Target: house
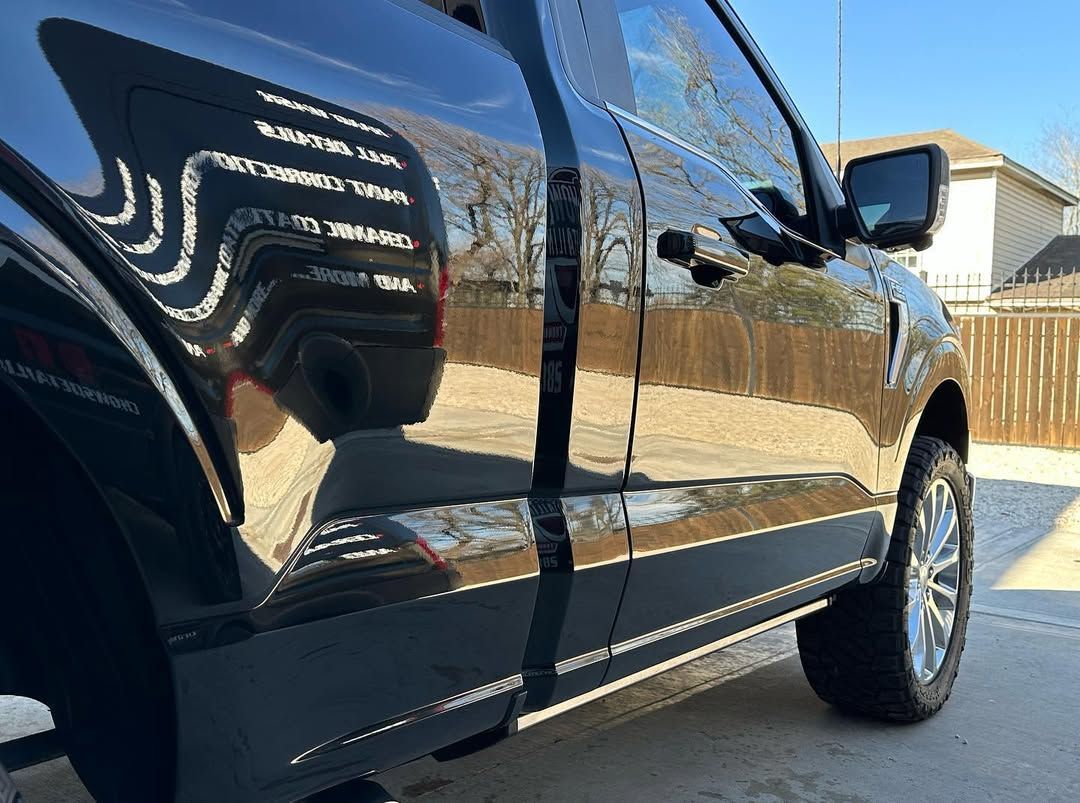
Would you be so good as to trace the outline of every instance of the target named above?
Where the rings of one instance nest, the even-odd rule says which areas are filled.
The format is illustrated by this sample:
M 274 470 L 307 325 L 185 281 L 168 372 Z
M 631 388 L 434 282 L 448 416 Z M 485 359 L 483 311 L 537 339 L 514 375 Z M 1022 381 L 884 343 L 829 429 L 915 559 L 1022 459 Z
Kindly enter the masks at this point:
M 1080 310 L 1080 235 L 1058 235 L 1014 273 L 998 281 L 993 288 L 986 303 L 996 312 L 1075 312 Z
M 1013 275 L 1063 230 L 1064 209 L 1077 204 L 1079 198 L 1000 152 L 947 129 L 932 131 L 841 142 L 840 149 L 842 164 L 857 157 L 928 143 L 938 143 L 949 155 L 951 185 L 946 223 L 935 236 L 932 246 L 922 252 L 902 251 L 893 257 L 925 279 L 947 302 L 981 302 L 1005 277 Z M 836 143 L 822 146 L 831 165 L 836 165 Z

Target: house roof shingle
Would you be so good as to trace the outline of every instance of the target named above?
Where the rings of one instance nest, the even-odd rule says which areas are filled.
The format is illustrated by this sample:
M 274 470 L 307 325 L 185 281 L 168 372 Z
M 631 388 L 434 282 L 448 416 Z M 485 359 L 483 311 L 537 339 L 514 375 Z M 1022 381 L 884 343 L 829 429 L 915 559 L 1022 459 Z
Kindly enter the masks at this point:
M 947 153 L 952 171 L 976 163 L 1007 171 L 1016 178 L 1057 199 L 1065 206 L 1077 204 L 1077 197 L 1038 173 L 1010 159 L 1001 151 L 982 144 L 962 135 L 951 129 L 938 129 L 928 131 L 840 142 L 840 153 L 843 169 L 851 159 L 908 147 L 933 143 L 940 145 Z M 837 143 L 833 142 L 821 146 L 830 167 L 835 169 L 837 156 Z
M 935 143 L 941 146 L 946 152 L 951 163 L 974 160 L 978 160 L 1004 156 L 1002 151 L 991 148 L 962 135 L 951 129 L 938 129 L 929 131 L 846 141 L 841 142 L 841 155 L 844 166 L 851 159 L 873 154 L 924 144 Z M 837 144 L 833 142 L 821 146 L 830 166 L 835 166 Z
M 1017 282 L 1033 281 L 1038 277 L 1068 275 L 1080 272 L 1080 235 L 1057 235 L 1013 274 Z M 1011 275 L 1006 281 L 1013 281 Z
M 1075 307 L 1077 300 L 1080 296 L 1080 235 L 1058 235 L 1012 274 L 1007 276 L 994 286 L 988 299 L 992 306 L 1004 305 L 1013 308 L 1049 308 L 1061 306 Z

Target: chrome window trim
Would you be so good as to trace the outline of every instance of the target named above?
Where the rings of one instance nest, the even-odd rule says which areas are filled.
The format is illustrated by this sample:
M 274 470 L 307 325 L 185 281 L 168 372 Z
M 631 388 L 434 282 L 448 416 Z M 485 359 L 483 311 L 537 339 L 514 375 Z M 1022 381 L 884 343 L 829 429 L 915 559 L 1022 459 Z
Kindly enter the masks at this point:
M 605 102 L 606 109 L 617 118 L 621 118 L 638 126 L 663 139 L 667 142 L 685 150 L 706 161 L 721 171 L 750 203 L 756 211 L 778 227 L 786 236 L 833 258 L 843 260 L 844 257 L 792 230 L 779 221 L 733 176 L 728 168 L 714 156 L 674 134 L 610 102 Z

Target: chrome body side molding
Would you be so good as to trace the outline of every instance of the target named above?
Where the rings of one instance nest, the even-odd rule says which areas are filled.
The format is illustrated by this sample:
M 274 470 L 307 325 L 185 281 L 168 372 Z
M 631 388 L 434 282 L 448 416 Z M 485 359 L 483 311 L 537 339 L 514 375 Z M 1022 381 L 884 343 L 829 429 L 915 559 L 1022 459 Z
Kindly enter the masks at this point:
M 517 730 L 523 730 L 618 691 L 726 647 L 828 607 L 828 600 L 822 599 L 803 606 L 744 630 L 715 641 L 597 688 L 579 696 L 542 710 L 526 714 L 517 719 Z
M 618 655 L 711 623 L 723 618 L 746 610 L 755 606 L 776 600 L 782 597 L 849 574 L 854 574 L 878 563 L 874 558 L 864 558 L 859 560 L 718 609 L 612 645 L 611 650 L 613 655 Z
M 505 693 L 515 691 L 524 685 L 520 674 L 473 689 L 469 691 L 408 712 L 399 717 L 379 723 L 373 726 L 341 736 L 311 749 L 293 759 L 292 764 L 297 764 L 372 737 L 400 728 L 414 724 L 429 718 L 474 704 Z

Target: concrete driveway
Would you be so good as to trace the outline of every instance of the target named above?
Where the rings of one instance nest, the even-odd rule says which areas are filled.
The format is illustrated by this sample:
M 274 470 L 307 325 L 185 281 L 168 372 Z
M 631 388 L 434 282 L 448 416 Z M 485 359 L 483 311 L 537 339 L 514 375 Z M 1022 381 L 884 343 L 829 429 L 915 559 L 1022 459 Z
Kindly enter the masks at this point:
M 977 499 L 976 592 L 966 651 L 952 699 L 936 718 L 917 725 L 890 725 L 840 714 L 817 700 L 802 677 L 791 627 L 779 629 L 621 692 L 535 728 L 482 753 L 444 765 L 426 758 L 386 774 L 383 783 L 403 800 L 439 801 L 896 800 L 1080 800 L 1080 454 L 1033 449 L 975 446 L 972 463 L 980 480 Z M 17 774 L 29 802 L 86 799 L 65 760 L 58 760 Z M 21 716 L 20 733 L 47 716 L 23 704 L 5 706 L 0 697 L 0 736 L 11 735 L 13 716 Z

